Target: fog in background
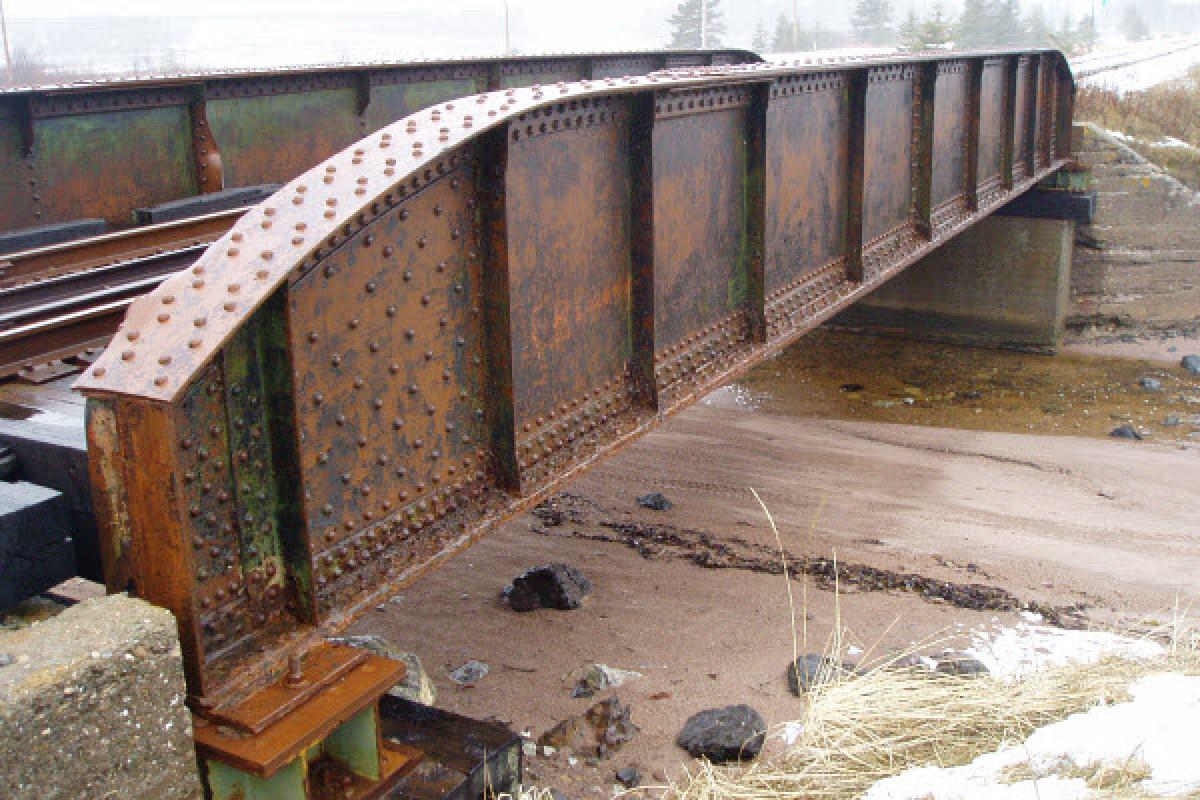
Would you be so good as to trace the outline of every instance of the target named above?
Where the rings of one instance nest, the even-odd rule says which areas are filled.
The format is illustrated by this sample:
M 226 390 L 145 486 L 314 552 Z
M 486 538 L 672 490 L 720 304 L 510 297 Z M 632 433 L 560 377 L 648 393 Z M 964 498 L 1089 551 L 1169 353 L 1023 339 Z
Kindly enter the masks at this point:
M 389 61 L 504 54 L 505 48 L 505 3 L 501 0 L 325 0 L 207 0 L 203 3 L 157 0 L 0 0 L 7 15 L 9 45 L 16 63 L 37 66 L 50 78 L 70 79 L 98 75 L 267 67 L 338 62 Z M 680 0 L 607 0 L 600 2 L 509 0 L 509 40 L 512 54 L 659 49 L 669 44 L 671 28 L 667 22 Z M 720 0 L 726 30 L 721 46 L 753 48 L 758 30 L 775 31 L 781 14 L 806 29 L 819 28 L 816 47 L 843 46 L 852 42 L 849 31 L 854 2 L 791 0 Z M 1057 25 L 1068 15 L 1076 21 L 1090 14 L 1094 5 L 1101 37 L 1119 36 L 1121 18 L 1134 5 L 1153 33 L 1180 33 L 1200 27 L 1200 0 L 1023 0 L 1023 12 L 1039 5 L 1046 19 Z M 912 0 L 893 0 L 893 26 L 899 26 L 910 8 L 924 15 L 934 4 Z M 948 17 L 957 17 L 963 5 L 949 0 L 942 4 Z

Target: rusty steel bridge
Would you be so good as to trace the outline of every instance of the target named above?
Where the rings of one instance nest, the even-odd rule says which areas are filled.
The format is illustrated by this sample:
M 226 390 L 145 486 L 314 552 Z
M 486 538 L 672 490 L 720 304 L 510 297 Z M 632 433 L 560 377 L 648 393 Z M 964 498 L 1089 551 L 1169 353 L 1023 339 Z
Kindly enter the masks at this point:
M 178 196 L 236 177 L 240 184 L 287 180 L 273 195 L 212 230 L 146 295 L 127 294 L 113 341 L 76 384 L 88 398 L 87 433 L 106 584 L 171 609 L 178 621 L 199 752 L 222 787 L 238 783 L 224 769 L 271 780 L 330 729 L 363 712 L 382 691 L 361 662 L 322 641 L 414 576 L 465 546 L 575 473 L 828 318 L 1064 166 L 1068 158 L 1074 87 L 1069 67 L 1057 51 L 892 56 L 809 65 L 760 62 L 746 54 L 696 56 L 705 63 L 624 76 L 591 72 L 514 87 L 447 69 L 437 102 L 381 101 L 374 74 L 337 73 L 356 104 L 346 120 L 375 114 L 371 134 L 306 103 L 287 103 L 279 140 L 223 138 L 216 174 L 201 153 L 190 182 L 169 187 Z M 172 114 L 191 122 L 192 150 L 203 145 L 220 91 L 187 97 Z M 381 792 L 404 771 L 404 758 L 383 755 L 361 778 Z M 116 196 L 110 218 L 122 218 L 140 197 Z M 2 225 L 29 220 L 30 210 L 8 206 Z M 63 219 L 89 213 L 64 204 Z M 325 690 L 350 685 L 336 703 Z

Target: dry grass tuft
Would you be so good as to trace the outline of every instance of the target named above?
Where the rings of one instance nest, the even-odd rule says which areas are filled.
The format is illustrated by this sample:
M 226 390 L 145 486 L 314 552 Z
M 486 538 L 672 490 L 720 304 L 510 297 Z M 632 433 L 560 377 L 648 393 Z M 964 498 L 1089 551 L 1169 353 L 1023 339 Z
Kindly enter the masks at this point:
M 1192 642 L 1173 645 L 1165 659 L 1136 661 L 1113 658 L 1096 663 L 1049 669 L 1012 684 L 990 678 L 942 677 L 895 667 L 895 660 L 878 664 L 864 675 L 821 687 L 809 695 L 805 714 L 796 722 L 804 727 L 798 739 L 783 752 L 747 766 L 720 768 L 704 763 L 667 787 L 666 796 L 680 800 L 796 798 L 855 798 L 876 782 L 912 767 L 962 765 L 978 756 L 1024 740 L 1035 729 L 1103 703 L 1114 703 L 1128 699 L 1127 687 L 1142 676 L 1168 669 L 1200 675 L 1200 649 Z M 1107 792 L 1129 786 L 1144 777 L 1144 767 L 1133 763 L 1128 770 L 1094 769 L 1085 774 L 1073 773 Z

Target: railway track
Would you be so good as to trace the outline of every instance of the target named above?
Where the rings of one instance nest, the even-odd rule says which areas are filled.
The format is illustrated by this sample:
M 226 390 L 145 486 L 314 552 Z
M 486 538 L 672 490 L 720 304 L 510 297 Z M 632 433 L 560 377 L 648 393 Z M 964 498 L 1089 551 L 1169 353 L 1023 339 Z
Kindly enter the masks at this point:
M 241 208 L 74 241 L 0 257 L 0 379 L 23 374 L 34 376 L 45 363 L 66 359 L 68 363 L 106 344 L 133 300 L 158 286 L 164 279 L 193 263 L 210 243 L 225 233 L 247 209 Z M 55 375 L 71 371 L 70 366 L 50 372 Z

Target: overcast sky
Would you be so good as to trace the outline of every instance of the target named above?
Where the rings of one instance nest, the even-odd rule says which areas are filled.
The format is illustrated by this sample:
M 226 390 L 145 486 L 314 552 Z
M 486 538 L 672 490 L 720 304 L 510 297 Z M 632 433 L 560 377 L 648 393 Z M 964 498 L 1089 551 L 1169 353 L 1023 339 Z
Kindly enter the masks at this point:
M 256 67 L 291 64 L 490 55 L 504 52 L 504 0 L 0 0 L 10 21 L 9 39 L 14 52 L 24 52 L 63 69 L 121 72 L 133 69 Z M 509 0 L 511 44 L 515 53 L 573 52 L 661 48 L 667 44 L 670 31 L 666 21 L 680 0 Z M 846 30 L 853 0 L 721 0 L 727 28 L 724 45 L 749 47 L 760 20 L 770 31 L 781 11 L 790 16 L 794 7 L 803 27 L 818 21 L 825 30 Z M 1020 0 L 1025 8 L 1038 4 L 1055 25 L 1069 9 L 1076 19 L 1088 11 L 1094 0 Z M 1136 3 L 1139 8 L 1163 7 L 1164 0 L 1095 0 L 1103 28 L 1107 17 L 1118 19 L 1126 3 Z M 923 12 L 933 5 L 929 0 L 892 0 L 899 17 L 912 6 Z M 946 0 L 943 5 L 952 17 L 961 9 L 961 0 Z M 239 18 L 254 18 L 242 27 Z

